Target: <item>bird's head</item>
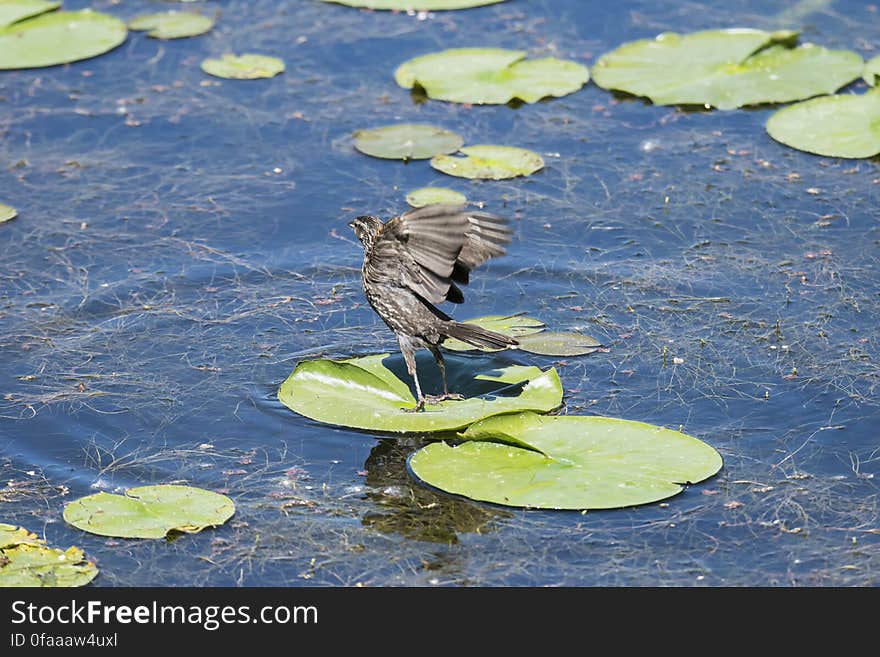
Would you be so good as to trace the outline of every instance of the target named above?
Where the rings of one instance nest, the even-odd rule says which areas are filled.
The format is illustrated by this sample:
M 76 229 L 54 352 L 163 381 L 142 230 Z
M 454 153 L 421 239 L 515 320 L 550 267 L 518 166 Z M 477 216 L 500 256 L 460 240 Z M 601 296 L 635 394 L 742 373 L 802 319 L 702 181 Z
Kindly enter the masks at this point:
M 366 249 L 370 247 L 383 226 L 383 222 L 376 216 L 366 215 L 357 217 L 348 224 L 353 230 L 358 239 L 360 240 Z

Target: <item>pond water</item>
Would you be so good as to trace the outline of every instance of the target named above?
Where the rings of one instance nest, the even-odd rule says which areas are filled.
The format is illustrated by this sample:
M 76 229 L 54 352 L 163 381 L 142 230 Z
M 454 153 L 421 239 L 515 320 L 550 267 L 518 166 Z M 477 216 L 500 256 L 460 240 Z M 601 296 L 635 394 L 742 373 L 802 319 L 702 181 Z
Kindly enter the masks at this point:
M 872 56 L 880 44 L 880 8 L 867 2 L 516 0 L 480 9 L 420 16 L 362 11 L 311 1 L 237 0 L 188 4 L 221 13 L 216 29 L 202 37 L 162 43 L 137 33 L 108 55 L 67 66 L 0 74 L 0 200 L 19 209 L 19 218 L 0 226 L 0 519 L 29 528 L 59 546 L 80 545 L 102 570 L 93 585 L 868 585 L 880 583 L 878 355 L 880 171 L 877 160 L 851 161 L 812 156 L 774 143 L 763 128 L 774 108 L 702 113 L 652 105 L 589 85 L 575 95 L 530 105 L 473 107 L 416 99 L 393 83 L 393 68 L 410 57 L 439 49 L 474 45 L 518 48 L 587 63 L 625 41 L 675 31 L 741 26 L 769 29 L 801 25 L 803 39 Z M 456 318 L 525 311 L 560 331 L 581 330 L 608 344 L 609 352 L 562 360 L 520 353 L 510 360 L 558 368 L 566 392 L 563 413 L 609 415 L 681 429 L 717 448 L 726 462 L 720 474 L 658 505 L 590 513 L 507 509 L 447 496 L 417 483 L 406 471 L 406 458 L 424 439 L 382 436 L 321 425 L 290 412 L 275 398 L 278 386 L 302 359 L 395 352 L 397 341 L 366 304 L 360 286 L 361 250 L 346 225 L 356 214 L 399 214 L 408 191 L 430 184 L 452 187 L 513 221 L 516 235 L 507 255 L 478 270 Z M 225 526 L 168 541 L 112 540 L 79 532 L 60 519 L 64 503 L 92 492 L 174 481 L 228 493 L 238 512 Z M 467 143 L 502 143 L 542 152 L 548 166 L 530 178 L 481 183 L 448 178 L 421 162 L 404 164 L 365 157 L 352 149 L 351 131 L 401 121 L 434 123 L 463 134 Z M 283 57 L 288 71 L 270 80 L 231 82 L 202 74 L 200 60 L 227 52 L 255 52 Z M 127 19 L 168 3 L 65 1 L 66 8 L 94 7 Z M 454 367 L 473 367 L 467 356 L 455 356 Z

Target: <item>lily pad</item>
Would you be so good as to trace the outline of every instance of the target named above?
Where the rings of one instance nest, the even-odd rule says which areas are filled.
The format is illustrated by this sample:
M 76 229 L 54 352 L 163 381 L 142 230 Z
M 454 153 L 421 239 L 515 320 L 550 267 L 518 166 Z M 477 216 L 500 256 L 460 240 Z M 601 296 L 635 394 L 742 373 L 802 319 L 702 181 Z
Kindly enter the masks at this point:
M 540 155 L 527 149 L 506 146 L 476 145 L 461 148 L 460 152 L 466 157 L 459 157 L 451 155 L 438 155 L 432 158 L 430 163 L 433 168 L 449 175 L 472 179 L 489 179 L 498 180 L 530 175 L 544 167 L 544 161 Z
M 84 558 L 83 551 L 77 547 L 71 547 L 66 550 L 48 547 L 44 541 L 25 529 L 0 522 L 0 587 L 73 587 L 85 585 L 99 573 L 96 565 Z
M 680 432 L 644 423 L 606 417 L 542 416 L 532 413 L 519 413 L 490 418 L 471 426 L 460 437 L 467 442 L 457 446 L 435 441 L 410 456 L 409 466 L 417 478 L 439 489 L 478 500 L 511 506 L 553 509 L 604 509 L 626 507 L 660 501 L 681 492 L 687 483 L 697 483 L 717 473 L 723 464 L 719 453 L 706 443 Z
M 280 58 L 255 54 L 244 54 L 239 56 L 232 54 L 225 54 L 219 59 L 205 59 L 200 66 L 205 73 L 218 77 L 230 79 L 250 79 L 269 78 L 282 73 L 285 69 L 285 64 Z
M 463 9 L 484 6 L 502 2 L 506 0 L 321 0 L 324 2 L 344 5 L 352 7 L 379 10 L 422 11 L 437 11 Z
M 280 401 L 295 412 L 314 420 L 331 424 L 369 430 L 395 432 L 434 432 L 460 429 L 476 421 L 497 414 L 525 410 L 547 412 L 561 405 L 563 391 L 556 369 L 542 371 L 538 367 L 510 366 L 496 369 L 490 374 L 476 375 L 473 380 L 502 384 L 489 396 L 476 396 L 461 400 L 450 400 L 427 406 L 424 412 L 408 413 L 403 410 L 415 408 L 416 402 L 408 385 L 382 364 L 388 353 L 342 361 L 316 360 L 301 362 L 281 386 L 278 395 Z M 506 387 L 511 394 L 501 394 Z M 424 376 L 424 368 L 419 372 Z
M 0 0 L 0 27 L 4 27 L 13 23 L 36 16 L 43 13 L 57 9 L 61 6 L 61 2 L 42 0 Z
M 601 343 L 592 337 L 572 332 L 543 332 L 529 335 L 518 338 L 520 350 L 536 354 L 561 357 L 586 355 L 595 352 L 602 347 Z
M 196 533 L 207 527 L 223 524 L 234 514 L 235 508 L 232 499 L 218 493 L 188 486 L 172 485 L 158 485 L 128 489 L 124 496 L 102 492 L 73 501 L 65 507 L 63 515 L 65 521 L 81 530 L 100 535 L 127 538 L 164 538 L 170 531 Z
M 16 209 L 10 206 L 0 203 L 0 223 L 8 221 L 15 218 L 18 214 Z
M 875 85 L 878 78 L 880 78 L 880 56 L 876 56 L 866 63 L 863 78 L 868 85 L 873 86 Z
M 464 320 L 464 323 L 473 324 L 491 331 L 519 339 L 520 337 L 541 332 L 546 328 L 544 322 L 520 313 L 512 315 L 498 315 L 486 316 Z M 489 352 L 498 350 L 487 348 L 476 347 L 464 342 L 451 338 L 443 342 L 443 347 L 456 351 L 467 351 L 476 350 Z
M 457 151 L 464 143 L 463 137 L 454 132 L 434 126 L 419 124 L 397 124 L 371 129 L 354 131 L 355 140 L 354 145 L 358 151 L 377 158 L 410 160 L 427 159 L 439 154 L 445 154 Z
M 602 56 L 592 69 L 593 79 L 599 86 L 649 98 L 657 105 L 696 104 L 726 110 L 752 104 L 789 102 L 835 91 L 860 76 L 864 65 L 861 57 L 853 51 L 831 50 L 813 45 L 793 47 L 795 32 L 767 32 L 749 29 L 707 30 L 690 34 L 664 33 L 653 39 L 627 43 Z
M 399 86 L 406 88 L 421 86 L 430 98 L 452 102 L 479 104 L 503 104 L 515 99 L 530 103 L 537 102 L 543 98 L 565 96 L 581 88 L 589 79 L 589 70 L 584 66 L 572 61 L 549 58 L 526 60 L 526 51 L 484 48 L 463 48 L 446 50 L 410 59 L 399 66 L 395 72 L 395 79 Z
M 110 15 L 89 10 L 71 12 L 61 11 L 47 13 L 0 28 L 0 69 L 19 69 L 52 66 L 89 58 L 102 54 L 120 45 L 127 37 L 127 28 L 122 21 Z
M 173 39 L 190 37 L 200 35 L 210 31 L 215 24 L 215 18 L 197 13 L 173 10 L 139 16 L 128 22 L 129 29 L 137 31 L 148 31 L 147 36 L 160 39 Z
M 410 192 L 406 197 L 406 201 L 411 207 L 418 208 L 434 204 L 464 205 L 468 200 L 465 195 L 448 188 L 436 187 L 424 187 Z
M 766 129 L 773 139 L 797 149 L 825 156 L 849 158 L 866 158 L 880 154 L 880 87 L 875 87 L 863 95 L 835 95 L 808 100 L 782 109 L 773 114 L 767 122 Z

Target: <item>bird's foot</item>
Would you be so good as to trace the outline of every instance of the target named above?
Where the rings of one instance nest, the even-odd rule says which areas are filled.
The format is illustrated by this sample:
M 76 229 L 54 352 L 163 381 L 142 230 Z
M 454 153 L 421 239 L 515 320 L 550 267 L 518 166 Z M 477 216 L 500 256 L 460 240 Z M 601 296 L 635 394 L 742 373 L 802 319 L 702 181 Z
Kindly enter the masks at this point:
M 423 412 L 425 409 L 425 404 L 426 400 L 424 398 L 420 398 L 416 406 L 412 408 L 407 408 L 401 409 L 405 412 L 410 413 L 414 413 Z
M 466 398 L 462 395 L 457 393 L 448 393 L 448 392 L 441 395 L 425 395 L 425 401 L 429 404 L 435 405 L 447 400 L 463 400 Z

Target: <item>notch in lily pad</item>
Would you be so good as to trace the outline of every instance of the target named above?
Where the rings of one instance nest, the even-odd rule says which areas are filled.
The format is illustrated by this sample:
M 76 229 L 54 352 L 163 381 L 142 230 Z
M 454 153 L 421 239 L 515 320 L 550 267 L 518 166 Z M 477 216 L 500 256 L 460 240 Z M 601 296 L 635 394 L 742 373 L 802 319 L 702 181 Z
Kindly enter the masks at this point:
M 561 405 L 563 392 L 557 372 L 553 369 L 544 371 L 532 366 L 506 365 L 485 368 L 493 360 L 485 358 L 446 358 L 450 389 L 468 395 L 465 400 L 448 400 L 435 405 L 427 405 L 424 412 L 412 413 L 404 410 L 416 408 L 416 401 L 408 385 L 385 364 L 388 353 L 340 361 L 316 360 L 301 362 L 279 389 L 278 398 L 288 408 L 310 419 L 334 425 L 385 432 L 435 432 L 461 429 L 481 419 L 497 414 L 528 410 L 547 413 Z M 394 358 L 395 369 L 405 373 L 401 359 Z M 474 365 L 482 365 L 483 373 L 475 374 Z
M 655 38 L 626 43 L 599 58 L 592 70 L 593 80 L 601 87 L 646 97 L 658 105 L 699 105 L 726 110 L 748 105 L 789 102 L 834 92 L 862 75 L 863 60 L 856 52 L 830 49 L 810 44 L 795 47 L 797 33 L 791 31 L 769 32 L 752 29 L 705 30 L 688 34 L 664 33 Z
M 880 87 L 875 87 L 860 95 L 844 94 L 815 98 L 783 108 L 772 115 L 765 126 L 772 139 L 796 149 L 824 156 L 847 158 L 869 158 L 880 154 Z
M 130 20 L 128 24 L 129 29 L 136 31 L 147 31 L 147 36 L 163 40 L 184 38 L 196 36 L 206 33 L 212 29 L 216 22 L 216 18 L 193 12 L 171 10 L 162 12 L 142 15 Z
M 52 11 L 0 28 L 0 69 L 21 69 L 45 67 L 68 63 L 97 56 L 112 50 L 124 42 L 128 33 L 125 23 L 111 15 L 89 10 L 76 11 Z
M 433 168 L 448 175 L 472 179 L 485 179 L 498 180 L 530 175 L 544 168 L 544 160 L 539 154 L 527 149 L 507 146 L 485 145 L 477 145 L 460 148 L 461 156 L 453 155 L 436 155 L 429 161 Z
M 351 7 L 375 10 L 412 11 L 442 11 L 472 8 L 496 4 L 506 0 L 320 0 L 324 2 L 343 5 Z
M 546 326 L 542 321 L 521 313 L 512 315 L 494 315 L 469 319 L 464 321 L 517 339 L 521 350 L 540 355 L 557 356 L 579 356 L 593 353 L 603 348 L 601 343 L 593 337 L 575 332 L 546 332 Z M 491 351 L 491 349 L 479 348 L 457 340 L 450 339 L 443 342 L 445 348 L 455 351 L 468 351 L 472 350 Z
M 463 144 L 465 140 L 455 132 L 432 125 L 418 124 L 396 124 L 372 129 L 358 130 L 354 132 L 354 145 L 357 150 L 367 155 L 378 158 L 407 160 L 427 159 L 439 154 L 455 153 Z
M 87 560 L 82 550 L 74 546 L 66 550 L 50 547 L 35 534 L 24 528 L 0 522 L 0 587 L 77 587 L 87 584 L 96 577 L 99 571 L 95 563 Z
M 100 535 L 124 538 L 164 538 L 171 532 L 196 533 L 206 528 L 223 524 L 235 513 L 234 501 L 224 495 L 195 487 L 176 485 L 157 485 L 133 488 L 120 495 L 102 492 L 73 501 L 65 507 L 63 515 L 65 521 L 81 530 Z
M 432 443 L 415 452 L 409 459 L 410 469 L 417 478 L 438 489 L 475 500 L 516 507 L 577 510 L 622 508 L 656 502 L 680 493 L 687 484 L 695 484 L 716 474 L 724 464 L 718 452 L 708 444 L 684 433 L 640 422 L 604 417 L 568 416 L 541 416 L 534 413 L 518 413 L 489 418 L 473 425 L 458 437 L 465 442 L 455 446 L 442 441 Z
M 217 77 L 229 79 L 252 79 L 271 78 L 285 71 L 285 63 L 280 58 L 252 53 L 237 55 L 228 53 L 219 58 L 207 58 L 201 64 L 201 68 L 205 73 Z
M 57 9 L 61 6 L 61 2 L 42 0 L 0 0 L 0 28 Z
M 565 96 L 578 90 L 589 80 L 589 69 L 576 62 L 554 58 L 526 59 L 526 51 L 486 48 L 461 48 L 446 50 L 413 58 L 400 65 L 395 72 L 395 82 L 404 88 L 422 87 L 429 98 L 451 102 L 477 104 L 504 104 L 515 100 L 534 103 L 544 98 Z

